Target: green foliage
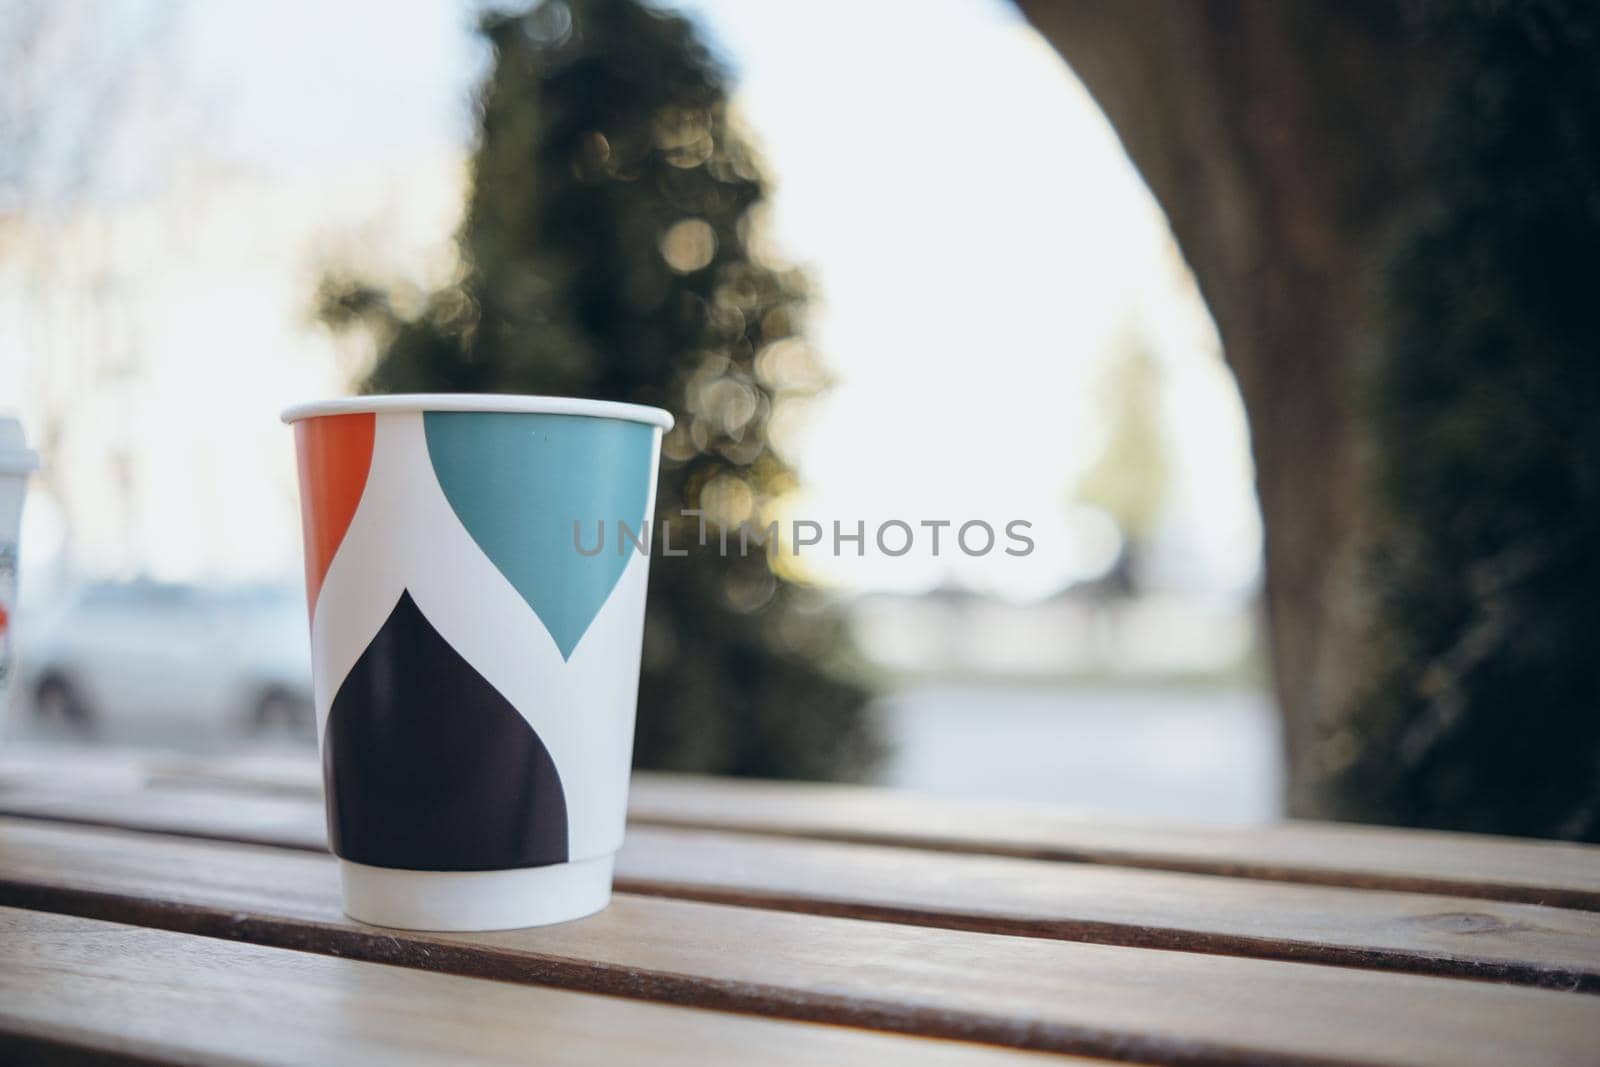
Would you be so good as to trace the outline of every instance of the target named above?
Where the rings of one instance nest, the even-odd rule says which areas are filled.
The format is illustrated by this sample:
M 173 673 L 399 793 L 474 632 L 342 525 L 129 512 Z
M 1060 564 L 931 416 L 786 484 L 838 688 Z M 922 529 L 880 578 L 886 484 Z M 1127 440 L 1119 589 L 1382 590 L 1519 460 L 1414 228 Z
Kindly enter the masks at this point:
M 1108 412 L 1108 433 L 1100 452 L 1078 482 L 1076 498 L 1102 509 L 1115 519 L 1125 538 L 1142 544 L 1153 532 L 1169 493 L 1170 466 L 1160 421 L 1161 401 L 1161 368 L 1142 340 L 1130 335 L 1105 372 L 1097 400 L 1102 411 Z
M 383 348 L 366 386 L 374 392 L 467 391 L 572 395 L 664 405 L 680 420 L 665 442 L 657 516 L 674 522 L 673 547 L 698 539 L 697 523 L 680 512 L 698 507 L 734 521 L 794 486 L 793 474 L 768 443 L 773 411 L 818 389 L 821 379 L 799 334 L 805 294 L 800 276 L 757 255 L 759 212 L 767 189 L 758 162 L 729 116 L 722 76 L 685 20 L 624 0 L 571 0 L 485 21 L 496 62 L 481 99 L 481 132 L 467 214 L 460 234 L 461 282 L 432 295 L 415 317 L 400 316 L 385 293 L 361 282 L 331 281 L 323 288 L 323 315 L 329 323 L 374 328 Z M 876 759 L 878 744 L 864 709 L 866 692 L 841 674 L 849 650 L 840 624 L 807 591 L 775 576 L 759 548 L 747 558 L 720 558 L 714 550 L 653 559 L 635 756 L 640 766 L 781 777 L 857 777 Z
M 1401 242 L 1388 279 L 1389 313 L 1375 375 L 1373 412 L 1385 526 L 1373 582 L 1380 596 L 1382 673 L 1350 729 L 1354 757 L 1342 780 L 1344 815 L 1412 824 L 1600 840 L 1600 452 L 1600 52 L 1600 10 L 1586 0 L 1483 1 L 1443 8 L 1433 27 L 1452 65 L 1427 164 L 1431 202 Z

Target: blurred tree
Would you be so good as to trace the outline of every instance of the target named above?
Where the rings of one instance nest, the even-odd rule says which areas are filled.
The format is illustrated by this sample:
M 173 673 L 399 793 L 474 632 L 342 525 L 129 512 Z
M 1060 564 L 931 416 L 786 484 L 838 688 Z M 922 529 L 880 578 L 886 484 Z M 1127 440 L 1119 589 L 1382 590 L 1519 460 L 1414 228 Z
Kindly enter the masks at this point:
M 120 5 L 116 19 L 92 5 L 61 5 L 42 0 L 14 0 L 0 8 L 0 272 L 19 279 L 27 315 L 14 325 L 36 356 L 23 385 L 34 420 L 34 445 L 46 458 L 63 459 L 84 443 L 82 414 L 102 396 L 126 390 L 150 356 L 136 330 L 128 329 L 127 295 L 119 277 L 114 243 L 101 234 L 84 241 L 85 204 L 169 181 L 181 152 L 165 150 L 189 136 L 202 138 L 203 115 L 174 55 L 187 4 L 149 0 Z M 121 511 L 123 529 L 135 527 L 133 464 L 125 442 L 96 455 L 99 476 L 92 488 L 108 494 Z M 79 501 L 57 462 L 47 462 L 35 478 L 61 512 L 65 528 L 75 528 Z M 147 153 L 127 151 L 130 144 L 147 147 Z
M 372 391 L 481 391 L 582 396 L 662 405 L 674 411 L 679 424 L 666 440 L 656 516 L 672 523 L 674 547 L 691 546 L 688 556 L 653 559 L 635 756 L 640 766 L 779 777 L 857 777 L 866 771 L 879 751 L 861 687 L 843 678 L 849 650 L 840 623 L 808 591 L 776 577 L 761 549 L 729 558 L 696 546 L 698 523 L 684 508 L 732 523 L 762 515 L 773 498 L 794 487 L 794 475 L 768 441 L 773 412 L 819 389 L 823 379 L 800 334 L 805 291 L 801 277 L 771 260 L 760 242 L 760 214 L 767 188 L 756 158 L 730 116 L 722 76 L 687 21 L 628 0 L 550 0 L 521 15 L 492 15 L 483 23 L 495 60 L 481 99 L 481 135 L 460 245 L 461 281 L 426 298 L 419 313 L 405 316 L 386 292 L 360 281 L 331 279 L 323 285 L 322 314 L 333 326 L 364 325 L 377 333 L 381 352 L 365 386 Z
M 1326 813 L 1326 789 L 1344 755 L 1329 741 L 1368 670 L 1366 636 L 1371 607 L 1362 580 L 1369 515 L 1360 452 L 1345 399 L 1376 314 L 1364 266 L 1407 205 L 1415 154 L 1408 149 L 1432 77 L 1411 51 L 1398 7 L 1374 0 L 1334 4 L 1231 0 L 1200 4 L 1169 0 L 1020 0 L 1029 17 L 1066 58 L 1103 108 L 1164 210 L 1214 317 L 1247 410 L 1265 533 L 1265 592 L 1277 698 L 1284 717 L 1293 813 Z
M 1099 453 L 1078 482 L 1075 499 L 1102 509 L 1115 520 L 1132 556 L 1137 560 L 1138 548 L 1152 535 L 1169 488 L 1168 460 L 1160 422 L 1161 391 L 1160 368 L 1141 339 L 1130 336 L 1105 370 L 1097 398 L 1099 409 L 1109 413 L 1108 433 Z
M 1430 200 L 1401 233 L 1386 281 L 1383 346 L 1371 380 L 1378 500 L 1387 523 L 1376 554 L 1375 585 L 1380 599 L 1378 675 L 1350 728 L 1361 740 L 1334 814 L 1493 831 L 1600 839 L 1600 659 L 1592 649 L 1600 622 L 1600 320 L 1595 314 L 1596 265 L 1600 263 L 1600 7 L 1565 0 L 1439 6 L 1425 29 L 1450 49 L 1449 75 L 1422 170 Z
M 1596 628 L 1595 581 L 1600 572 L 1595 355 L 1600 337 L 1583 285 L 1597 249 L 1600 34 L 1595 7 L 1580 0 L 1442 3 L 1114 0 L 1021 0 L 1021 6 L 1096 95 L 1165 211 L 1215 317 L 1249 414 L 1266 536 L 1266 589 L 1277 693 L 1285 718 L 1293 813 L 1595 838 L 1600 832 L 1600 669 L 1584 638 Z

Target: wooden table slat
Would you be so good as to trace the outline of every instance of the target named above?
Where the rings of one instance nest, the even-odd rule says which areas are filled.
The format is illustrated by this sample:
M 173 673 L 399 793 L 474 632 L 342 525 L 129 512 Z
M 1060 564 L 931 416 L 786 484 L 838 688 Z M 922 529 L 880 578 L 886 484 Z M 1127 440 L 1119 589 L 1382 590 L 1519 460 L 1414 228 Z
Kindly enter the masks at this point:
M 1171 1064 L 1567 1064 L 1592 1063 L 1600 1022 L 1591 997 L 1534 989 L 1298 964 L 972 933 L 624 895 L 591 919 L 553 927 L 486 934 L 430 934 L 365 928 L 340 916 L 335 863 L 323 854 L 0 819 L 0 902 L 376 961 L 664 1001 L 1016 1046 Z
M 1600 992 L 1600 914 L 1583 911 L 1425 895 L 1284 884 L 1209 876 L 767 837 L 645 827 L 631 829 L 618 861 L 618 886 L 631 892 L 958 929 L 1478 978 L 1589 992 Z M 258 796 L 172 788 L 71 794 L 34 790 L 0 793 L 0 813 L 321 851 L 327 847 L 321 803 L 292 795 Z
M 1600 910 L 1600 846 L 1463 834 L 1294 821 L 1255 826 L 1152 824 L 1081 816 L 1048 807 L 949 801 L 880 789 L 643 774 L 635 776 L 628 813 L 635 824 L 735 831 L 1186 872 L 1297 883 L 1406 891 Z
M 806 783 L 775 782 L 636 772 L 630 802 L 630 820 L 637 824 L 737 831 L 1194 873 L 1287 882 L 1404 891 L 1600 910 L 1600 847 L 1545 841 L 1301 821 L 1231 826 L 1139 822 L 1078 814 L 1043 806 L 950 800 L 891 790 Z M 165 758 L 145 761 L 151 781 L 228 783 L 248 790 L 320 795 L 320 773 L 316 761 L 293 756 L 250 756 L 235 758 Z
M 646 1061 L 666 1065 L 746 1062 L 757 1049 L 762 1062 L 789 1064 L 1024 1065 L 1043 1063 L 1037 1054 L 819 1025 L 671 1007 L 639 1001 L 445 975 L 62 915 L 0 908 L 0 1062 L 68 1060 L 74 1052 L 170 1062 L 277 1064 L 525 1064 L 529 1062 L 604 1065 Z

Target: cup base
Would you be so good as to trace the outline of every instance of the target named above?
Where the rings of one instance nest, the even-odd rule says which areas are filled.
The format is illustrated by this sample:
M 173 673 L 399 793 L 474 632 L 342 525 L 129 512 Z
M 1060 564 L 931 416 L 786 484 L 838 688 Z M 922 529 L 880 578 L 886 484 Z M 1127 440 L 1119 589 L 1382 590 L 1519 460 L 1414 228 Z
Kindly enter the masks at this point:
M 531 868 L 490 871 L 415 871 L 375 867 L 340 859 L 343 910 L 349 917 L 368 924 L 402 929 L 444 931 L 485 931 L 548 925 L 584 917 L 602 910 L 610 900 L 614 857 L 608 856 Z

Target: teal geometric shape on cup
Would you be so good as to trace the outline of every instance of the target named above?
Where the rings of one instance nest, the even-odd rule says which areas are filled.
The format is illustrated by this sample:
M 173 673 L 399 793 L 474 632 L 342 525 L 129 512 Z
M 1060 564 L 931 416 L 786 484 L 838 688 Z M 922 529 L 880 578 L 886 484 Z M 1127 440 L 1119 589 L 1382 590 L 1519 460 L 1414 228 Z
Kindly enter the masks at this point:
M 529 605 L 551 635 L 565 660 L 569 658 L 612 592 L 636 549 L 631 541 L 618 553 L 618 520 L 637 535 L 646 519 L 656 428 L 642 423 L 582 416 L 513 413 L 431 412 L 424 414 L 426 441 L 434 472 L 452 509 L 476 544 Z M 588 556 L 577 549 L 573 522 L 580 522 L 584 551 L 594 549 L 597 522 L 604 522 L 604 549 Z

